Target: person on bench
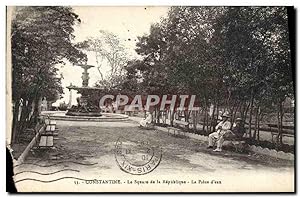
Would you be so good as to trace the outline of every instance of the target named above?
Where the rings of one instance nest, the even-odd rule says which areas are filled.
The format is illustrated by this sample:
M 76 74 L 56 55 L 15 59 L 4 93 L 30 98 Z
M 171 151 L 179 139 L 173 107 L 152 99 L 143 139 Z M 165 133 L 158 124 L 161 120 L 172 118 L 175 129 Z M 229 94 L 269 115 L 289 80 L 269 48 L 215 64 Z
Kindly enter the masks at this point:
M 225 112 L 222 116 L 222 120 L 215 128 L 217 131 L 210 134 L 209 137 L 209 143 L 207 148 L 213 148 L 213 146 L 216 141 L 217 144 L 217 148 L 213 151 L 217 152 L 221 152 L 222 150 L 222 145 L 224 141 L 224 135 L 230 131 L 231 127 L 231 123 L 229 120 L 230 116 L 226 113 Z
M 152 114 L 149 112 L 146 113 L 146 118 L 142 119 L 140 122 L 140 126 L 138 127 L 148 127 L 152 122 Z
M 233 126 L 231 133 L 226 137 L 225 138 L 237 140 L 241 140 L 243 137 L 245 133 L 245 129 L 243 125 L 242 120 L 241 118 L 237 118 L 236 121 Z

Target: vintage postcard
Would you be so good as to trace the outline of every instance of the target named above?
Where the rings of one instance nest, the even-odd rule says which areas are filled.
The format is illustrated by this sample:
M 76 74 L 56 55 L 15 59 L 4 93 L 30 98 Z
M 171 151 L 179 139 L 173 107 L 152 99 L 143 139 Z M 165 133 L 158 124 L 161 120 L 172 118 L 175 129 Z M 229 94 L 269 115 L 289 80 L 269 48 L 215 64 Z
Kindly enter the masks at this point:
M 295 192 L 295 84 L 294 80 L 295 62 L 295 24 L 293 7 L 280 7 L 180 6 L 158 7 L 154 6 L 116 7 L 78 6 L 7 6 L 7 52 L 6 79 L 7 123 L 6 146 L 13 164 L 7 167 L 10 189 L 20 192 L 214 192 Z

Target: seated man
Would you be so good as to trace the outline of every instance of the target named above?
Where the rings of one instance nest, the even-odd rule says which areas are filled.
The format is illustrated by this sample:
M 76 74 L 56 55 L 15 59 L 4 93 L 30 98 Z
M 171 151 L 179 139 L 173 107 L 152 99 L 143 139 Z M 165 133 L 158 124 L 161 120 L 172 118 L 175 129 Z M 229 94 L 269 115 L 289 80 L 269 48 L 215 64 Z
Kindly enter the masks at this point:
M 230 136 L 229 137 L 229 138 L 238 139 L 242 139 L 242 137 L 243 137 L 245 133 L 245 129 L 242 123 L 242 119 L 241 118 L 237 118 L 236 121 L 236 122 L 233 127 L 232 130 L 232 132 Z
M 230 131 L 231 125 L 230 121 L 228 119 L 231 117 L 226 113 L 225 112 L 222 116 L 222 120 L 215 128 L 217 131 L 210 134 L 209 137 L 209 143 L 208 148 L 213 148 L 214 143 L 217 142 L 217 148 L 213 151 L 220 152 L 222 151 L 222 145 L 224 141 L 224 135 Z
M 146 113 L 146 118 L 142 119 L 140 122 L 140 127 L 147 127 L 150 123 L 151 125 L 152 119 L 152 114 L 149 112 Z

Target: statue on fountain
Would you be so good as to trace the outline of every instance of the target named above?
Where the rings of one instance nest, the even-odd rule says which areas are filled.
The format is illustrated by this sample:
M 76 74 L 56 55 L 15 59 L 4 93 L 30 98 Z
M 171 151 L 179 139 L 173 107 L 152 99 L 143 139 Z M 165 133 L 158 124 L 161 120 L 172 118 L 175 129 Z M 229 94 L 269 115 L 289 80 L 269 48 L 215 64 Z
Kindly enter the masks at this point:
M 71 85 L 67 87 L 71 93 L 72 88 L 82 95 L 76 99 L 77 101 L 77 106 L 73 105 L 67 112 L 66 115 L 77 116 L 101 116 L 101 109 L 90 100 L 89 93 L 90 92 L 94 90 L 98 90 L 100 88 L 90 87 L 88 86 L 89 76 L 88 69 L 89 69 L 95 66 L 84 64 L 86 65 L 77 65 L 84 69 L 84 71 L 82 74 L 82 87 L 79 87 Z M 70 98 L 71 100 L 71 96 L 70 94 Z

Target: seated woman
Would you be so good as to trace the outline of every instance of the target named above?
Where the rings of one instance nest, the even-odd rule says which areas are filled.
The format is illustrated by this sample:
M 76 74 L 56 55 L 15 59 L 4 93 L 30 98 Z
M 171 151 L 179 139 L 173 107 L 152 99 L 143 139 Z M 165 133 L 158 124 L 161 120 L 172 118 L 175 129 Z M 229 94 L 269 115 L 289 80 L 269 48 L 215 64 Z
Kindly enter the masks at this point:
M 148 127 L 152 122 L 152 114 L 149 112 L 146 113 L 146 118 L 142 119 L 140 122 L 140 127 Z

